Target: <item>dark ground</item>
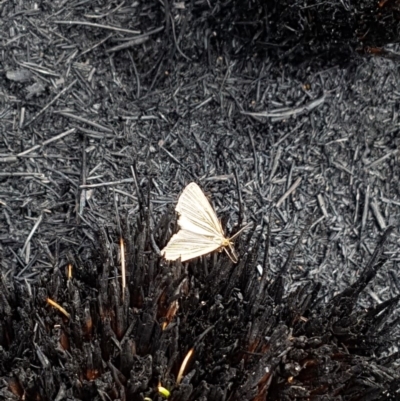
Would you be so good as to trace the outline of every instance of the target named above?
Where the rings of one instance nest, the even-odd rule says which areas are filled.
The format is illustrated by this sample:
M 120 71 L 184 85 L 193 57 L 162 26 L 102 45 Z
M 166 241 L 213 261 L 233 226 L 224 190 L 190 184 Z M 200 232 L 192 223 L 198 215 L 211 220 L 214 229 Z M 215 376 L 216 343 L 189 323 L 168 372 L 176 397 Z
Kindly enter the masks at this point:
M 398 1 L 361 2 L 356 6 L 347 1 L 317 2 L 207 1 L 167 3 L 159 1 L 117 1 L 0 1 L 1 57 L 0 112 L 0 400 L 126 400 L 161 399 L 156 387 L 159 383 L 171 390 L 173 400 L 359 400 L 398 399 L 400 372 L 396 344 L 399 337 L 397 296 L 400 292 L 398 279 L 400 206 L 399 127 L 400 74 L 398 64 Z M 236 231 L 241 220 L 255 223 L 256 229 L 239 241 L 243 262 L 233 267 L 223 254 L 184 266 L 162 264 L 155 251 L 164 246 L 173 231 L 167 229 L 180 191 L 191 181 L 198 182 L 212 201 L 228 232 Z M 119 232 L 127 243 L 128 289 L 123 303 L 118 272 Z M 386 227 L 395 226 L 384 247 L 382 269 L 366 265 Z M 175 382 L 181 361 L 192 346 L 196 351 L 180 387 Z M 290 269 L 284 264 L 310 218 L 312 223 L 296 250 Z M 164 332 L 159 327 L 177 300 L 180 309 Z M 257 271 L 264 259 L 268 224 L 271 232 L 269 254 L 262 278 Z M 47 296 L 57 301 L 72 315 L 68 319 L 46 303 Z M 73 279 L 67 280 L 68 264 L 73 266 Z M 239 200 L 235 176 L 237 174 L 241 195 Z M 340 293 L 356 281 L 351 292 Z

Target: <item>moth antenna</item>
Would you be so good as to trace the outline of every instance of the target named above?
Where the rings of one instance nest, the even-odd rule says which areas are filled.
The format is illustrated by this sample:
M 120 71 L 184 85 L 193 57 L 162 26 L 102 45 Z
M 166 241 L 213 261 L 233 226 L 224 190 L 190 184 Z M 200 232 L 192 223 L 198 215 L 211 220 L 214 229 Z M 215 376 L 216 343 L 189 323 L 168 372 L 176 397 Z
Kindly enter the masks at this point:
M 240 187 L 238 174 L 236 168 L 234 168 L 234 172 L 236 184 L 236 188 L 238 197 L 239 209 L 239 220 L 238 218 L 239 225 L 241 225 L 243 221 L 243 214 L 242 197 Z
M 231 237 L 230 236 L 229 240 L 233 240 L 237 237 L 246 229 L 253 225 L 253 223 L 249 223 L 243 227 L 236 233 Z

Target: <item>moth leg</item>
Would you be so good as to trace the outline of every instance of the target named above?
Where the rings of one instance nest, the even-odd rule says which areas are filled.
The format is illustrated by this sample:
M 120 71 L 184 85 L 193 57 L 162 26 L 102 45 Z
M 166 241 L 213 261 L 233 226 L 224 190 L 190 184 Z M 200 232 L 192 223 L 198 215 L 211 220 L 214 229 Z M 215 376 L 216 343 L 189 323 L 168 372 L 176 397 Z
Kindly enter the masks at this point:
M 225 246 L 223 248 L 226 253 L 233 263 L 236 264 L 238 261 L 238 256 L 231 242 L 227 242 L 229 243 Z

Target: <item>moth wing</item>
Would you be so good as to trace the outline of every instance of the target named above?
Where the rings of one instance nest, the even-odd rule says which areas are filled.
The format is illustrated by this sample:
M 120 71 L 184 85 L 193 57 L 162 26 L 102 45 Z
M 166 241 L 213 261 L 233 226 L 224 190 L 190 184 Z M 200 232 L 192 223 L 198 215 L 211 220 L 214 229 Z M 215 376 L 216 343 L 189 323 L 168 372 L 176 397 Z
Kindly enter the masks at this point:
M 218 239 L 197 234 L 193 232 L 182 229 L 176 234 L 174 234 L 166 246 L 161 252 L 165 259 L 173 261 L 181 258 L 182 262 L 207 254 L 221 247 L 223 245 L 218 240 Z
M 209 236 L 216 236 L 221 237 L 221 241 L 225 236 L 220 223 L 216 214 L 210 203 L 200 188 L 196 183 L 192 182 L 186 186 L 179 199 L 175 210 L 179 213 L 178 225 L 183 229 L 200 235 Z

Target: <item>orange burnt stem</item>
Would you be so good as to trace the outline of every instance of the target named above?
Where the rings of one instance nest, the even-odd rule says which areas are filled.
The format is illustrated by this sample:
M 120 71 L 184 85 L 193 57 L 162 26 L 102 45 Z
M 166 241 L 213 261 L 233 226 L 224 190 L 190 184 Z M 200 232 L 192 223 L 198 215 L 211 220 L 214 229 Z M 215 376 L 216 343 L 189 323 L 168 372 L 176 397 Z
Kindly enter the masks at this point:
M 72 278 L 72 264 L 70 263 L 69 262 L 68 267 L 67 276 L 68 280 L 71 280 Z
M 170 305 L 167 311 L 167 313 L 165 319 L 165 320 L 162 325 L 162 329 L 165 330 L 165 329 L 171 322 L 174 318 L 176 314 L 179 309 L 179 304 L 178 300 L 174 300 Z
M 184 373 L 187 367 L 188 363 L 194 352 L 194 348 L 193 348 L 189 350 L 184 359 L 179 370 L 177 378 L 177 384 L 181 384 L 180 383 L 184 375 Z
M 53 307 L 57 309 L 62 313 L 69 319 L 70 319 L 70 314 L 60 305 L 56 302 L 49 298 L 47 298 L 47 303 Z
M 266 373 L 261 379 L 257 385 L 258 392 L 256 396 L 252 401 L 265 401 L 267 396 L 268 390 L 272 377 L 270 372 L 266 372 Z
M 69 350 L 70 346 L 69 339 L 66 333 L 62 330 L 60 334 L 60 343 L 61 347 L 65 350 Z
M 10 378 L 8 381 L 8 388 L 10 392 L 18 397 L 22 398 L 24 394 L 24 391 L 18 379 L 16 378 Z
M 86 372 L 86 376 L 87 380 L 92 381 L 96 380 L 99 376 L 100 378 L 100 373 L 98 369 L 87 369 Z

